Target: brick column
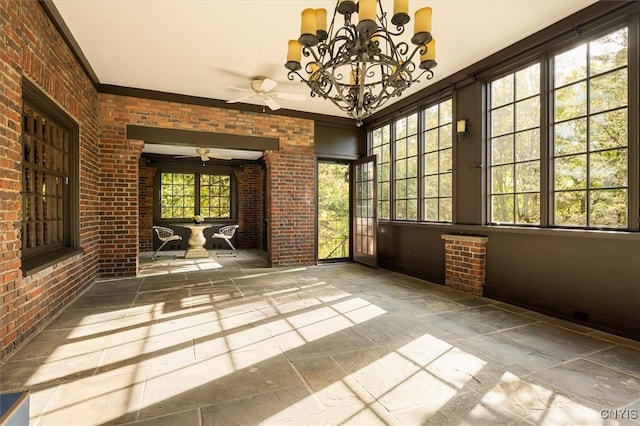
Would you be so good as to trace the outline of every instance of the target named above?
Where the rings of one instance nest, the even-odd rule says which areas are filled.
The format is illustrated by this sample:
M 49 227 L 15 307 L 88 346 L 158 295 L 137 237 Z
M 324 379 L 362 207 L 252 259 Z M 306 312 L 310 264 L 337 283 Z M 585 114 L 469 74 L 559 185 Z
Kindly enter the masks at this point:
M 483 292 L 483 286 L 485 282 L 485 266 L 487 237 L 456 235 L 445 234 L 441 236 L 445 241 L 445 285 L 477 296 L 482 296 Z
M 157 169 L 154 167 L 147 166 L 145 158 L 140 157 L 139 162 L 139 181 L 138 185 L 139 199 L 139 249 L 141 252 L 146 251 L 153 251 L 153 179 Z

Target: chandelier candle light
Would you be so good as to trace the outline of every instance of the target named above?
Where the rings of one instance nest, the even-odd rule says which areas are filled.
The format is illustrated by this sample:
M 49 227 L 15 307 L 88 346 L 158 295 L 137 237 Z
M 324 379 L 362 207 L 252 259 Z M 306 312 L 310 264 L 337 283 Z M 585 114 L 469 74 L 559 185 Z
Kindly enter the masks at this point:
M 327 30 L 327 9 L 306 9 L 302 11 L 301 34 L 298 40 L 289 40 L 286 67 L 289 71 L 288 78 L 293 81 L 296 76 L 309 86 L 312 95 L 329 100 L 349 116 L 356 119 L 359 127 L 362 120 L 393 97 L 399 97 L 402 92 L 424 75 L 427 80 L 433 77 L 432 69 L 437 65 L 435 61 L 435 42 L 431 34 L 431 23 L 432 9 L 428 6 L 415 11 L 414 33 L 411 39 L 413 49 L 405 41 L 393 41 L 404 33 L 405 26 L 410 20 L 408 12 L 410 0 L 394 0 L 394 12 L 390 22 L 396 27 L 388 30 L 387 16 L 382 7 L 381 0 L 338 0 L 330 25 Z M 417 67 L 413 59 L 419 55 L 420 75 L 414 76 Z M 300 63 L 303 55 L 308 60 L 304 66 Z M 344 25 L 339 25 L 340 14 L 344 18 Z

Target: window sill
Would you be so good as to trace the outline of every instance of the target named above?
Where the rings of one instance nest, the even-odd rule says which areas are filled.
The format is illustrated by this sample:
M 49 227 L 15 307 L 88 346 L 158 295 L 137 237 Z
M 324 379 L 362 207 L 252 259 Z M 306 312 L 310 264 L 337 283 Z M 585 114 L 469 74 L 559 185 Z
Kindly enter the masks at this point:
M 35 274 L 58 263 L 71 257 L 75 256 L 84 252 L 84 250 L 80 248 L 61 248 L 38 256 L 22 259 L 22 272 L 25 277 Z

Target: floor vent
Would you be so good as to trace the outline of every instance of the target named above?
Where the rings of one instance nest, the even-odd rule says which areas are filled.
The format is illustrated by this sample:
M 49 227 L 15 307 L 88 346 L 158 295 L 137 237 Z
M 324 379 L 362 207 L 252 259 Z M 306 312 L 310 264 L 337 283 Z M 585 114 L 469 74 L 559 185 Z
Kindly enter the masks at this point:
M 585 322 L 589 322 L 589 314 L 585 312 L 579 311 L 574 311 L 573 314 L 574 319 Z

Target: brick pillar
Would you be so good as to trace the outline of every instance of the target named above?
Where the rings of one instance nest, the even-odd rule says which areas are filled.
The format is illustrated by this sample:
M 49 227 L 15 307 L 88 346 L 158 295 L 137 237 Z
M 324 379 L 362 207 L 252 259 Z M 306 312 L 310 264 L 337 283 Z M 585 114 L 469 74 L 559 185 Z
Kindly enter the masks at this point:
M 139 162 L 139 181 L 138 185 L 139 199 L 139 249 L 141 252 L 148 251 L 153 251 L 153 233 L 152 229 L 153 225 L 153 179 L 157 169 L 153 167 L 148 166 L 145 158 L 140 157 Z
M 485 278 L 486 264 L 485 266 L 487 237 L 456 235 L 445 234 L 441 236 L 445 241 L 445 285 L 467 293 L 482 297 Z

